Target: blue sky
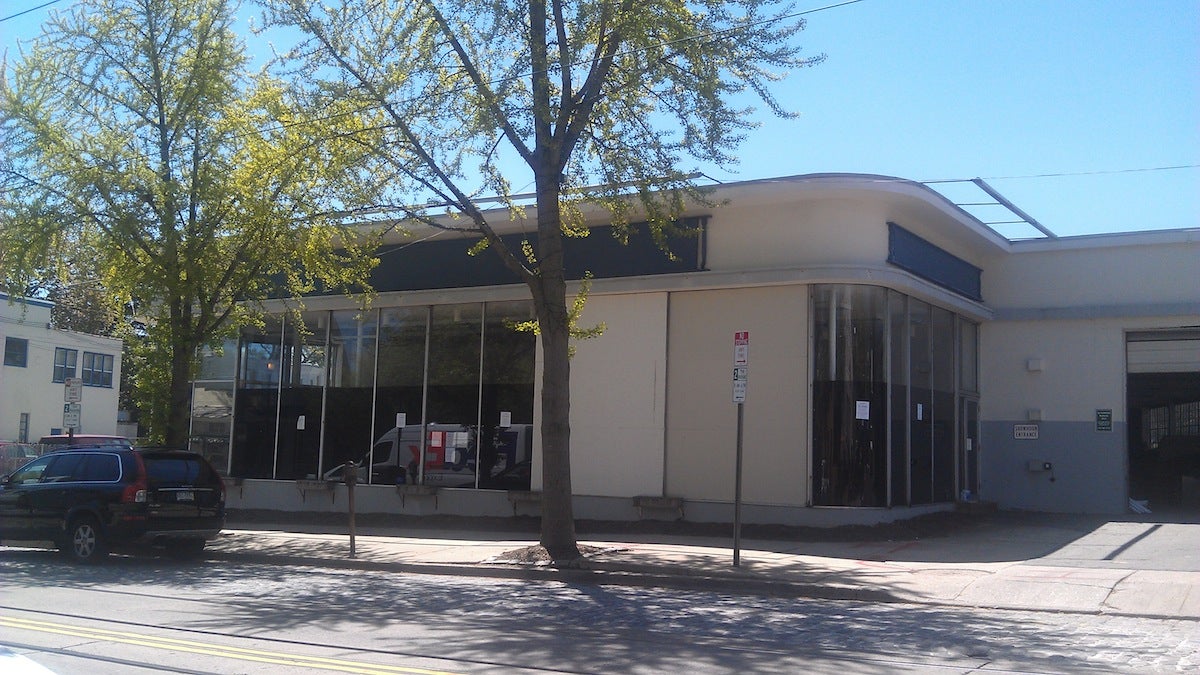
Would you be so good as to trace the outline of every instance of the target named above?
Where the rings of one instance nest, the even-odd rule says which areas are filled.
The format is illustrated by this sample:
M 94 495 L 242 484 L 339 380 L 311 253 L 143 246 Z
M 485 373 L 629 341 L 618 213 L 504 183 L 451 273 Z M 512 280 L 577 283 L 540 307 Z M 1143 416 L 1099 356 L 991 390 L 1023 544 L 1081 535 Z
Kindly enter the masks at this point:
M 1200 0 L 863 0 L 811 13 L 800 40 L 807 51 L 828 56 L 822 65 L 792 73 L 776 92 L 786 108 L 802 113 L 798 119 L 780 120 L 766 116 L 743 145 L 736 173 L 705 167 L 707 174 L 723 181 L 824 172 L 873 173 L 917 180 L 984 178 L 1007 198 L 1058 235 L 1200 227 Z M 33 37 L 49 11 L 74 4 L 66 0 L 0 23 L 0 45 L 13 58 L 16 41 Z M 38 6 L 47 0 L 4 0 L 0 18 Z M 982 194 L 947 185 L 937 187 L 955 199 L 980 202 Z M 795 9 L 806 10 L 837 4 L 837 0 L 801 0 Z M 1033 235 L 1030 229 L 1000 228 L 1013 237 Z M 974 209 L 984 220 L 1001 213 Z
M 822 65 L 792 74 L 781 96 L 787 106 L 803 113 L 797 121 L 767 121 L 742 149 L 742 178 L 827 171 L 878 173 L 920 180 L 982 177 L 1018 206 L 1059 235 L 1200 226 L 1200 168 L 1159 171 L 1140 170 L 1200 163 L 1200 0 L 867 0 L 810 14 L 802 39 L 807 49 L 828 55 Z M 1071 176 L 1034 178 L 1048 174 L 1076 174 Z

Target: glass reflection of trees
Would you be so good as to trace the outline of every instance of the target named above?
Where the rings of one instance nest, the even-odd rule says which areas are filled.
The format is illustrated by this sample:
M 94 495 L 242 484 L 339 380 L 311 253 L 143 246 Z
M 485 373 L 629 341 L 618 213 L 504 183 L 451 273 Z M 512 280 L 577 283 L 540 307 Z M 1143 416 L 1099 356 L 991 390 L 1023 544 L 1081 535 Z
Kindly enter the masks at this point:
M 314 477 L 345 462 L 361 460 L 375 441 L 396 425 L 400 412 L 408 425 L 455 424 L 476 432 L 479 448 L 473 447 L 467 479 L 475 477 L 476 454 L 481 448 L 493 460 L 493 441 L 501 412 L 509 412 L 513 425 L 532 423 L 536 339 L 532 333 L 514 330 L 513 324 L 533 318 L 530 301 L 412 307 L 395 307 L 369 311 L 347 310 L 304 313 L 302 326 L 292 326 L 291 316 L 270 321 L 262 330 L 244 331 L 239 350 L 238 380 L 231 474 L 240 477 L 290 479 Z

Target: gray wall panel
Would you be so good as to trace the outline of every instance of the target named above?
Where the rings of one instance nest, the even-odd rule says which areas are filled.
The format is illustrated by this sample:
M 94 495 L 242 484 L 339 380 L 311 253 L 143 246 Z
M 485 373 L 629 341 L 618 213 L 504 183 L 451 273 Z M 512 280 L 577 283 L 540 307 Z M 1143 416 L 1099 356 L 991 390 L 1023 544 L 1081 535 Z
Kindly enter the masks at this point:
M 1123 513 L 1127 511 L 1127 474 L 1126 425 L 1115 421 L 1111 432 L 1097 432 L 1094 423 L 1042 421 L 1038 423 L 1038 438 L 1033 440 L 1014 439 L 1014 425 L 1031 423 L 1015 420 L 982 422 L 982 460 L 983 464 L 981 494 L 982 499 L 997 502 L 1000 507 L 1039 511 L 1079 513 Z M 1054 466 L 1051 471 L 1030 471 L 1030 461 L 1049 462 Z

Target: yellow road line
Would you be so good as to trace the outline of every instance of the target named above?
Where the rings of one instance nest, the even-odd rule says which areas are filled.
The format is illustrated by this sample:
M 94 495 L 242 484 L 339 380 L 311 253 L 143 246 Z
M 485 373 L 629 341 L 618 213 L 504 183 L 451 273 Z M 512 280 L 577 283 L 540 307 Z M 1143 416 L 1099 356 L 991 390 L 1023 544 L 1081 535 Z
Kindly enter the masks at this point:
M 301 655 L 220 645 L 210 643 L 94 628 L 11 617 L 0 616 L 0 626 L 11 628 L 78 637 L 102 641 L 243 660 L 248 661 L 368 675 L 389 675 L 399 673 L 409 675 L 457 675 L 448 671 L 414 668 Z

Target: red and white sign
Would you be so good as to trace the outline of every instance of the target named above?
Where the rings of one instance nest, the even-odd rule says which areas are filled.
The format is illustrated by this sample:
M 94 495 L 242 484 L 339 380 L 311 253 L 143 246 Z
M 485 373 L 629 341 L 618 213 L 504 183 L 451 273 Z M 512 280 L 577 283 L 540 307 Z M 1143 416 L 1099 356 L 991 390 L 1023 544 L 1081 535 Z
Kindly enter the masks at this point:
M 733 402 L 740 404 L 745 402 L 748 376 L 749 335 L 748 330 L 734 333 L 734 360 L 733 393 Z
M 749 342 L 749 335 L 748 331 L 734 332 L 734 367 L 748 365 Z

